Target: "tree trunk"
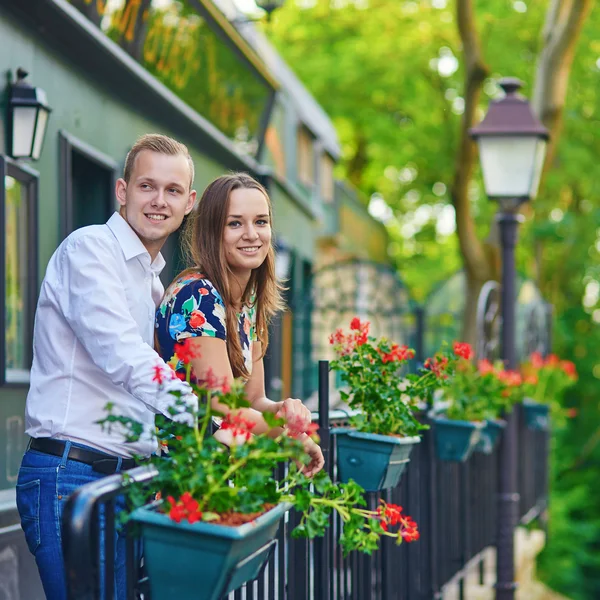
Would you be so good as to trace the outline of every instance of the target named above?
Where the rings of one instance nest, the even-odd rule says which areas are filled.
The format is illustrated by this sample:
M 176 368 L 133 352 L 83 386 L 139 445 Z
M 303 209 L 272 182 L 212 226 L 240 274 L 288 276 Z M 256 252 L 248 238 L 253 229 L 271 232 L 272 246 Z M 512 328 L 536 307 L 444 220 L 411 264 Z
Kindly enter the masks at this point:
M 451 189 L 451 195 L 456 213 L 457 233 L 466 276 L 466 295 L 462 339 L 472 344 L 476 342 L 476 305 L 481 288 L 486 281 L 499 278 L 498 248 L 486 248 L 477 237 L 468 197 L 468 190 L 474 171 L 477 154 L 475 146 L 467 132 L 473 124 L 483 82 L 489 70 L 483 61 L 480 42 L 476 28 L 472 0 L 457 0 L 457 24 L 463 47 L 465 71 L 465 109 L 462 118 L 454 179 Z M 532 103 L 534 110 L 551 133 L 543 172 L 552 166 L 560 133 L 568 85 L 568 81 L 577 42 L 584 22 L 592 7 L 592 0 L 552 0 L 549 7 L 543 33 L 543 47 L 538 61 Z

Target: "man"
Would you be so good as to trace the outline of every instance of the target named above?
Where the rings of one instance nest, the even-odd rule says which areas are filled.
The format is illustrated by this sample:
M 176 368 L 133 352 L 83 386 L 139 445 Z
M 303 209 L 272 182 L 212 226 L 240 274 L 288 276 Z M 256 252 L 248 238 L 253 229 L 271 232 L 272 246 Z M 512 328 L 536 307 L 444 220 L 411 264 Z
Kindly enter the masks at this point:
M 29 549 L 34 553 L 47 599 L 59 600 L 67 597 L 61 546 L 61 515 L 68 496 L 83 484 L 135 466 L 132 455 L 150 455 L 155 449 L 150 437 L 135 444 L 126 444 L 120 430 L 105 431 L 96 422 L 106 416 L 105 405 L 111 401 L 117 414 L 135 418 L 151 431 L 156 413 L 168 414 L 168 408 L 175 400 L 170 391 L 179 389 L 191 403 L 195 400 L 188 385 L 176 379 L 160 389 L 152 378 L 156 364 L 168 368 L 153 349 L 154 313 L 164 291 L 158 276 L 166 263 L 159 251 L 170 234 L 178 229 L 195 202 L 193 161 L 184 145 L 165 136 L 152 134 L 141 137 L 127 155 L 123 177 L 117 180 L 115 194 L 121 209 L 104 225 L 94 225 L 77 230 L 67 237 L 51 257 L 40 292 L 34 330 L 34 356 L 26 408 L 26 431 L 32 438 L 20 468 L 17 486 L 17 504 Z M 119 541 L 115 566 L 117 597 L 124 596 L 124 543 Z

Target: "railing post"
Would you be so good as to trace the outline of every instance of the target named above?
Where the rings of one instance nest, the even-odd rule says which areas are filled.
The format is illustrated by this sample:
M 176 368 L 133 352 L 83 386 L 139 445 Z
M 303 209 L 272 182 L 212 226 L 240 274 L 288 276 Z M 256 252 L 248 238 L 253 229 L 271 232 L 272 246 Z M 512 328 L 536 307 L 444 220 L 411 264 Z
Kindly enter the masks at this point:
M 333 472 L 331 457 L 331 441 L 329 417 L 329 361 L 320 360 L 318 367 L 318 402 L 319 416 L 318 420 L 319 428 L 320 445 L 325 459 L 324 469 L 331 477 Z M 329 530 L 324 537 L 314 541 L 315 589 L 314 600 L 328 600 L 330 596 L 331 572 L 331 548 Z M 333 527 L 333 514 L 330 520 L 330 527 Z
M 431 428 L 424 434 L 422 443 L 426 443 L 427 473 L 429 485 L 429 492 L 427 500 L 428 505 L 429 529 L 427 539 L 429 546 L 429 562 L 430 586 L 431 598 L 436 598 L 439 591 L 438 569 L 440 560 L 439 551 L 439 542 L 440 538 L 438 520 L 438 487 L 437 458 L 435 449 L 434 436 Z M 436 427 L 428 418 L 426 422 L 432 427 Z
M 95 600 L 96 579 L 90 558 L 93 554 L 93 546 L 91 542 L 91 526 L 94 510 L 93 496 L 85 489 L 79 489 L 73 493 L 67 502 L 62 515 L 62 533 L 63 547 L 67 584 L 67 599 L 72 600 Z
M 415 334 L 415 357 L 417 364 L 421 364 L 425 359 L 424 337 L 425 325 L 425 309 L 421 306 L 416 307 L 414 312 L 416 321 Z

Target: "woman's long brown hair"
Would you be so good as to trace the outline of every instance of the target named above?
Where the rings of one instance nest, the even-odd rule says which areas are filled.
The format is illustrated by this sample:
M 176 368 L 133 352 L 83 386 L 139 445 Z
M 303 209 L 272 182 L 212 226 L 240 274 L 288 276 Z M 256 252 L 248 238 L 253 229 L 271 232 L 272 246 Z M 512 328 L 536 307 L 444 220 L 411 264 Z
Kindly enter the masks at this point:
M 232 272 L 227 261 L 223 247 L 223 236 L 229 208 L 230 193 L 237 189 L 256 189 L 263 193 L 267 201 L 269 213 L 269 220 L 272 228 L 272 208 L 270 198 L 262 185 L 246 173 L 235 173 L 221 176 L 208 185 L 198 203 L 188 218 L 182 237 L 182 247 L 188 263 L 192 266 L 177 277 L 189 272 L 200 272 L 206 276 L 221 295 L 225 304 L 227 335 L 226 342 L 228 355 L 234 377 L 248 378 L 249 374 L 244 362 L 238 331 L 238 321 L 233 302 L 229 276 Z M 255 295 L 257 337 L 262 344 L 262 357 L 265 354 L 269 340 L 269 324 L 274 314 L 284 307 L 281 293 L 284 288 L 276 279 L 274 250 L 271 242 L 267 255 L 261 266 L 253 270 L 242 296 L 242 305 L 249 305 L 253 295 Z

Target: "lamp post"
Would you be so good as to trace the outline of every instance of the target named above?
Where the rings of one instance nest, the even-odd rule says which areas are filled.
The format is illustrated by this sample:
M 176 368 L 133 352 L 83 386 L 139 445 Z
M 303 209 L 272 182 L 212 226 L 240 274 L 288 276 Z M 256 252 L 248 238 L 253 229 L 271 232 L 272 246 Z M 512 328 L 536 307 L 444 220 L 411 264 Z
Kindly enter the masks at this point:
M 49 115 L 51 110 L 47 103 L 45 91 L 32 86 L 26 82 L 27 72 L 20 68 L 17 71 L 17 81 L 10 86 L 8 106 L 9 154 L 14 158 L 27 158 L 35 160 L 39 159 L 43 144 Z
M 519 223 L 524 219 L 518 211 L 521 204 L 535 197 L 538 188 L 544 160 L 548 132 L 533 114 L 527 100 L 517 93 L 522 84 L 518 79 L 505 78 L 498 83 L 505 93 L 504 97 L 491 103 L 484 120 L 469 133 L 478 143 L 484 183 L 487 196 L 499 202 L 499 211 L 496 218 L 499 226 L 502 252 L 501 303 L 502 326 L 501 341 L 502 357 L 507 369 L 516 369 L 515 325 L 516 281 L 515 254 Z M 507 423 L 501 443 L 499 461 L 497 533 L 497 567 L 496 600 L 514 600 L 516 588 L 514 562 L 514 531 L 518 521 L 519 498 L 517 474 L 517 422 L 514 410 L 507 417 Z

